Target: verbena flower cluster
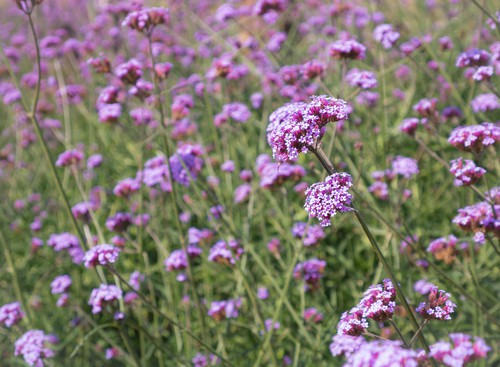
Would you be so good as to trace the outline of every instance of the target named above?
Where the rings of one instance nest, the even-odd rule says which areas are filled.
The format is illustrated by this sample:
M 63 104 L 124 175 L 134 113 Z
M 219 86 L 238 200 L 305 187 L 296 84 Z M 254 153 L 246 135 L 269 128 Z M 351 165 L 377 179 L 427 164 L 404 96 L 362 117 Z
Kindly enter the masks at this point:
M 431 320 L 451 320 L 451 314 L 454 313 L 456 306 L 450 299 L 451 295 L 442 290 L 438 290 L 438 287 L 435 287 L 430 291 L 427 302 L 423 302 L 416 308 L 416 312 L 420 314 L 423 318 Z

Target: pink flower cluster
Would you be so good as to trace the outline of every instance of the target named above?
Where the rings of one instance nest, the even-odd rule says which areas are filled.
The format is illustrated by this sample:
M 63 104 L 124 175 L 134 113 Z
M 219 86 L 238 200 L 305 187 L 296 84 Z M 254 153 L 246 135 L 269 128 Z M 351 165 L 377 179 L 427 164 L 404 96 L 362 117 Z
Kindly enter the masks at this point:
M 50 335 L 46 335 L 42 330 L 29 330 L 16 341 L 14 347 L 14 354 L 17 356 L 22 355 L 26 363 L 30 366 L 39 367 L 43 367 L 44 365 L 43 359 L 54 357 L 54 352 L 46 346 L 54 339 Z
M 416 308 L 416 312 L 420 314 L 423 318 L 431 320 L 451 320 L 451 315 L 456 307 L 456 306 L 450 299 L 451 295 L 450 294 L 438 289 L 439 288 L 435 287 L 430 291 L 427 302 L 423 302 Z
M 210 307 L 208 311 L 208 315 L 217 321 L 221 321 L 221 320 L 230 318 L 234 318 L 238 317 L 238 310 L 242 304 L 241 299 L 228 299 L 230 300 L 217 301 L 211 302 Z
M 500 127 L 498 124 L 485 122 L 479 125 L 461 126 L 454 129 L 451 133 L 448 140 L 449 143 L 458 149 L 471 152 L 478 154 L 483 151 L 485 147 L 491 146 L 500 140 Z
M 476 166 L 476 164 L 471 160 L 463 160 L 463 158 L 459 158 L 451 161 L 450 172 L 454 175 L 456 179 L 454 183 L 456 187 L 457 186 L 467 186 L 475 184 L 486 172 L 484 168 Z
M 306 200 L 304 205 L 305 209 L 309 214 L 309 218 L 319 218 L 321 226 L 329 226 L 331 217 L 335 216 L 339 212 L 347 212 L 351 210 L 351 206 L 352 195 L 348 192 L 352 185 L 352 179 L 350 175 L 346 173 L 334 173 L 321 182 L 311 185 L 306 191 Z
M 18 323 L 25 315 L 23 311 L 19 302 L 15 302 L 7 304 L 0 307 L 0 325 L 2 324 L 9 328 Z
M 104 266 L 115 263 L 118 258 L 121 249 L 109 244 L 101 244 L 96 246 L 95 246 L 88 250 L 83 258 L 84 266 L 88 268 L 92 268 L 98 265 Z

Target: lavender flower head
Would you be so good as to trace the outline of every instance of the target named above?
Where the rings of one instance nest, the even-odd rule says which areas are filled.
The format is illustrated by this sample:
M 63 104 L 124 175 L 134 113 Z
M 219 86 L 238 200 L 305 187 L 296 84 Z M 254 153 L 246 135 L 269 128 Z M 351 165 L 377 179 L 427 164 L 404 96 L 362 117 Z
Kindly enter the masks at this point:
M 347 212 L 351 210 L 351 206 L 352 195 L 348 192 L 352 185 L 352 179 L 350 175 L 346 173 L 334 173 L 321 182 L 311 185 L 306 191 L 306 200 L 304 205 L 305 209 L 309 214 L 309 218 L 319 218 L 321 226 L 329 226 L 331 217 L 335 216 L 339 212 Z
M 475 113 L 485 112 L 500 109 L 500 100 L 495 94 L 491 93 L 487 93 L 485 94 L 481 94 L 477 96 L 471 101 L 471 105 L 472 109 Z
M 354 40 L 339 40 L 332 43 L 329 47 L 329 53 L 332 58 L 339 59 L 350 59 L 361 60 L 365 58 L 366 47 L 362 44 Z
M 0 307 L 0 325 L 4 325 L 9 328 L 14 325 L 18 323 L 25 315 L 21 308 L 21 304 L 18 302 L 14 302 L 12 303 L 6 304 Z
M 209 251 L 208 259 L 209 261 L 219 263 L 219 264 L 234 265 L 244 252 L 238 241 L 234 240 L 230 240 L 227 242 L 220 240 L 213 245 Z
M 332 338 L 333 342 L 328 346 L 333 357 L 339 356 L 343 356 L 347 358 L 353 353 L 357 351 L 364 343 L 366 343 L 365 339 L 361 336 L 352 336 L 345 334 L 337 334 Z
M 456 306 L 450 299 L 451 295 L 441 290 L 438 291 L 438 287 L 434 287 L 429 293 L 428 302 L 423 302 L 416 308 L 416 312 L 420 314 L 423 318 L 431 320 L 451 320 L 451 313 L 453 313 Z
M 362 89 L 369 89 L 376 88 L 378 84 L 376 76 L 373 72 L 365 70 L 361 70 L 354 68 L 349 71 L 346 76 L 346 80 L 349 85 L 353 87 L 358 87 Z
M 302 239 L 303 245 L 307 247 L 313 246 L 319 243 L 321 239 L 325 238 L 325 233 L 320 225 L 309 225 L 304 222 L 296 222 L 292 228 L 292 234 L 294 237 Z
M 83 260 L 85 267 L 92 268 L 98 265 L 105 266 L 109 264 L 115 263 L 119 255 L 120 249 L 112 245 L 108 244 L 102 244 L 93 247 L 89 250 L 86 253 Z
M 14 349 L 15 347 L 14 354 L 16 356 L 22 355 L 26 363 L 30 366 L 39 367 L 43 367 L 44 365 L 43 359 L 54 357 L 54 352 L 46 346 L 52 338 L 41 330 L 29 330 L 15 342 Z
M 88 304 L 92 306 L 92 313 L 95 314 L 99 313 L 108 305 L 112 305 L 116 301 L 122 298 L 123 293 L 121 289 L 114 285 L 109 285 L 101 284 L 99 287 L 92 290 Z
M 467 186 L 475 184 L 486 172 L 484 168 L 476 166 L 476 164 L 471 160 L 464 160 L 461 158 L 451 161 L 450 171 L 456 178 L 455 182 L 455 186 Z
M 407 179 L 419 173 L 418 165 L 416 160 L 411 158 L 400 156 L 398 156 L 392 160 L 392 170 L 394 174 L 400 175 Z
M 337 326 L 338 334 L 342 335 L 359 336 L 364 334 L 369 325 L 367 321 L 363 316 L 363 310 L 357 307 L 355 307 L 350 310 L 343 313 L 339 322 Z
M 392 25 L 388 24 L 381 24 L 374 29 L 373 34 L 373 38 L 378 42 L 382 44 L 385 49 L 390 49 L 397 41 L 400 37 L 400 33 L 394 30 Z
M 50 285 L 52 294 L 59 294 L 67 292 L 70 287 L 72 284 L 72 280 L 70 276 L 68 275 L 60 275 L 62 276 L 58 276 L 52 281 Z
M 461 68 L 485 66 L 489 63 L 491 55 L 487 51 L 479 49 L 472 49 L 468 51 L 460 54 L 457 58 L 456 62 L 456 66 Z
M 459 333 L 453 333 L 448 336 L 452 342 L 439 341 L 431 346 L 429 356 L 446 366 L 454 367 L 455 366 L 464 366 L 472 362 L 486 357 L 491 348 L 485 343 L 484 339 L 478 337 L 474 337 L 474 343 L 470 335 Z
M 394 313 L 396 305 L 394 301 L 396 296 L 396 291 L 390 279 L 384 279 L 383 285 L 379 284 L 373 285 L 364 293 L 364 297 L 359 303 L 358 307 L 363 310 L 363 317 L 372 319 L 376 321 L 384 321 L 390 319 Z
M 76 166 L 79 162 L 83 160 L 84 156 L 84 155 L 80 150 L 74 149 L 73 150 L 69 150 L 64 152 L 60 154 L 55 164 L 59 167 L 66 167 L 75 165 Z
M 122 27 L 130 27 L 130 28 L 146 34 L 150 34 L 153 28 L 157 25 L 162 24 L 166 24 L 169 22 L 170 18 L 169 10 L 166 8 L 152 7 L 130 12 L 122 23 Z
M 314 259 L 307 260 L 296 265 L 293 272 L 294 279 L 302 279 L 306 283 L 305 286 L 306 291 L 313 291 L 318 289 L 320 280 L 323 275 L 326 264 L 325 260 L 320 260 L 313 258 Z
M 347 105 L 345 101 L 326 96 L 313 96 L 309 104 L 299 102 L 283 106 L 270 115 L 267 131 L 267 139 L 273 151 L 273 156 L 279 163 L 297 159 L 299 153 L 306 153 L 311 150 L 315 149 L 325 133 L 325 125 L 330 122 L 339 121 L 348 117 L 347 109 Z
M 230 300 L 216 301 L 212 302 L 208 311 L 208 315 L 217 321 L 229 318 L 234 318 L 238 317 L 238 310 L 241 306 L 242 303 L 240 299 L 228 299 Z
M 388 367 L 394 366 L 409 367 L 417 367 L 419 364 L 419 356 L 417 352 L 403 347 L 401 341 L 383 340 L 385 341 L 376 340 L 370 342 L 362 343 L 358 350 L 350 355 L 345 366 L 354 367 L 363 367 L 367 366 Z
M 490 123 L 486 122 L 479 125 L 461 126 L 454 129 L 451 133 L 448 139 L 449 143 L 458 149 L 471 152 L 478 154 L 486 147 L 494 144 L 500 140 L 500 126 L 496 123 Z

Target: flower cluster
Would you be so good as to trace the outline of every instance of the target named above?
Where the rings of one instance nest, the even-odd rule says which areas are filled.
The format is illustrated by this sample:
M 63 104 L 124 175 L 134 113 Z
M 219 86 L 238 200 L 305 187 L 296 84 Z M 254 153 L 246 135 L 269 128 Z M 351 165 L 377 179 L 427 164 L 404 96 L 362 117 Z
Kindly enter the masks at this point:
M 455 184 L 457 186 L 467 186 L 475 184 L 486 172 L 484 168 L 476 166 L 476 164 L 471 160 L 464 160 L 461 158 L 451 161 L 450 172 L 456 177 Z
M 283 163 L 278 164 L 272 161 L 270 156 L 266 154 L 258 155 L 256 162 L 257 173 L 259 174 L 260 178 L 259 187 L 269 189 L 282 185 L 285 181 L 296 181 L 305 176 L 306 170 L 301 166 L 297 164 Z
M 479 125 L 461 126 L 454 129 L 451 133 L 448 140 L 449 143 L 458 149 L 471 152 L 478 154 L 482 152 L 484 148 L 492 145 L 499 141 L 500 141 L 500 125 L 486 122 Z
M 384 340 L 385 341 L 377 340 L 373 341 L 360 343 L 359 348 L 348 356 L 346 366 L 354 367 L 377 366 L 392 366 L 417 367 L 419 362 L 419 355 L 416 351 L 409 349 L 403 347 L 402 342 L 398 341 Z
M 365 70 L 361 70 L 354 68 L 349 71 L 346 76 L 346 81 L 350 86 L 354 87 L 358 87 L 362 89 L 369 89 L 376 88 L 378 84 L 375 74 L 373 72 Z
M 31 366 L 38 367 L 43 367 L 44 365 L 43 359 L 54 357 L 54 352 L 46 346 L 54 339 L 50 335 L 46 335 L 42 330 L 29 330 L 15 342 L 15 348 L 14 352 L 15 356 L 22 355 L 26 363 Z
M 338 40 L 331 44 L 328 49 L 331 57 L 335 59 L 350 59 L 361 60 L 365 58 L 366 47 L 362 44 L 354 40 Z
M 64 152 L 60 154 L 55 164 L 60 167 L 66 167 L 75 165 L 75 166 L 84 158 L 84 154 L 79 150 L 75 149 L 71 150 L 69 150 Z
M 234 265 L 244 252 L 242 248 L 237 240 L 229 240 L 228 242 L 220 240 L 211 247 L 209 251 L 208 260 L 214 262 L 222 264 L 230 265 Z
M 456 307 L 456 306 L 450 299 L 451 295 L 450 294 L 438 289 L 439 288 L 435 287 L 430 291 L 428 298 L 428 302 L 423 302 L 416 308 L 416 312 L 420 314 L 423 318 L 431 320 L 451 320 L 451 315 Z
M 88 268 L 92 268 L 98 265 L 106 266 L 106 265 L 115 263 L 118 258 L 121 249 L 109 244 L 101 244 L 91 248 L 86 253 L 83 260 L 84 266 Z
M 484 201 L 459 209 L 458 210 L 458 214 L 452 221 L 452 223 L 457 224 L 464 232 L 485 233 L 491 233 L 496 236 L 500 236 L 500 204 L 494 204 L 494 211 L 491 204 L 485 201 Z
M 352 195 L 348 192 L 352 185 L 352 179 L 350 175 L 346 173 L 335 173 L 327 177 L 324 181 L 311 185 L 306 191 L 305 210 L 309 213 L 309 217 L 319 219 L 322 226 L 329 226 L 331 217 L 335 216 L 339 212 L 347 212 L 351 210 L 351 206 Z
M 325 132 L 325 127 L 327 123 L 343 120 L 348 117 L 346 101 L 325 96 L 312 96 L 310 104 L 300 103 L 302 102 L 286 105 L 273 112 L 269 118 L 269 124 L 267 130 L 267 134 L 268 141 L 273 151 L 274 158 L 279 162 L 284 162 L 296 159 L 300 153 L 306 153 L 311 150 L 314 150 L 321 140 Z
M 373 34 L 373 38 L 378 42 L 386 49 L 390 49 L 397 41 L 400 37 L 400 33 L 394 30 L 393 26 L 389 24 L 381 24 L 374 29 Z
M 143 9 L 129 13 L 125 19 L 122 23 L 122 26 L 130 28 L 149 35 L 155 26 L 161 24 L 168 24 L 170 18 L 170 14 L 168 8 L 152 7 Z
M 230 300 L 215 301 L 211 303 L 208 311 L 208 315 L 217 321 L 220 321 L 224 319 L 230 318 L 234 318 L 238 317 L 238 310 L 242 304 L 241 299 L 228 299 Z
M 449 335 L 449 337 L 452 343 L 440 341 L 430 346 L 430 351 L 429 356 L 433 358 L 438 362 L 450 367 L 459 366 L 464 366 L 477 360 L 485 358 L 491 349 L 481 337 L 474 337 L 474 341 L 470 335 L 459 333 L 453 333 Z
M 396 156 L 391 163 L 392 171 L 395 174 L 400 175 L 407 179 L 419 173 L 418 163 L 415 159 L 401 156 Z
M 117 301 L 122 298 L 123 293 L 121 289 L 114 285 L 109 285 L 101 284 L 99 287 L 92 290 L 88 304 L 92 307 L 92 313 L 95 314 L 102 312 L 107 305 L 111 306 Z
M 452 263 L 456 256 L 457 252 L 457 248 L 458 239 L 454 235 L 450 235 L 447 237 L 442 237 L 431 241 L 426 251 L 432 253 L 437 260 L 443 260 L 447 264 Z M 464 245 L 467 246 L 467 244 Z
M 58 252 L 65 250 L 68 252 L 72 259 L 75 264 L 80 264 L 82 261 L 84 256 L 84 252 L 80 246 L 80 243 L 77 236 L 66 232 L 59 234 L 51 234 L 47 241 L 47 245 L 54 248 L 55 251 Z
M 200 157 L 203 155 L 204 151 L 202 146 L 198 144 L 183 144 L 178 148 L 176 153 L 171 157 L 169 159 L 170 168 L 174 181 L 186 187 L 190 185 L 191 180 L 196 180 L 197 176 L 203 168 L 204 160 Z
M 292 228 L 292 234 L 294 237 L 302 239 L 303 244 L 307 247 L 317 245 L 321 239 L 325 238 L 325 233 L 320 225 L 309 225 L 304 222 L 297 222 Z
M 9 328 L 18 323 L 25 315 L 21 308 L 21 304 L 18 302 L 14 302 L 12 303 L 6 304 L 0 307 L 0 325 L 2 324 Z
M 294 278 L 298 280 L 300 279 L 305 282 L 305 289 L 308 291 L 316 291 L 319 287 L 319 282 L 323 275 L 326 265 L 325 261 L 314 258 L 300 263 L 295 266 L 293 273 Z

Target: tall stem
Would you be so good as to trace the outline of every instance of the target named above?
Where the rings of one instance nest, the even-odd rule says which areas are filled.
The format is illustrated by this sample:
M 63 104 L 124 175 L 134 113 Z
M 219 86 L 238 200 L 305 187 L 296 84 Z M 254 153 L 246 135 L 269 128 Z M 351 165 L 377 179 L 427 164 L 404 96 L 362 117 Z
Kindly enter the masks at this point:
M 373 249 L 379 260 L 383 266 L 397 291 L 397 294 L 402 304 L 410 318 L 410 321 L 415 329 L 415 330 L 419 330 L 419 325 L 413 312 L 406 299 L 406 297 L 393 272 L 389 264 L 382 253 L 378 244 L 368 227 L 365 220 L 353 204 L 353 213 L 361 226 Z M 319 160 L 329 175 L 335 173 L 334 167 L 320 146 L 315 150 L 313 152 Z M 429 346 L 423 334 L 419 334 L 418 337 L 427 353 L 430 351 Z

